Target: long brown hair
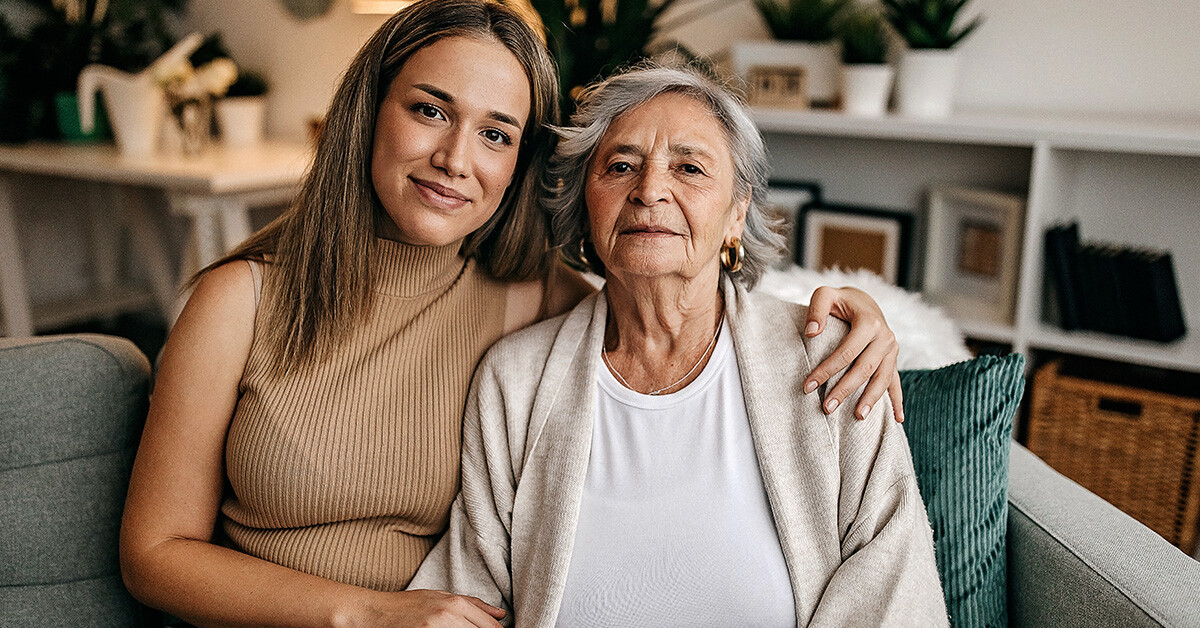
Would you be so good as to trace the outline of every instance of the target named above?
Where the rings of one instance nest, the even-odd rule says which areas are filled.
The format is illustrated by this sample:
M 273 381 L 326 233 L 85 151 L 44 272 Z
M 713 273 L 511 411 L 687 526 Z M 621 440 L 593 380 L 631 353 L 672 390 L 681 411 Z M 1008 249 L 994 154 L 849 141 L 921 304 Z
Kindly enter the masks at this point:
M 558 123 L 557 73 L 539 34 L 513 10 L 493 0 L 422 0 L 394 15 L 377 30 L 350 64 L 332 100 L 313 163 L 292 206 L 283 215 L 221 259 L 199 272 L 192 282 L 223 263 L 246 259 L 273 264 L 275 273 L 263 331 L 278 368 L 286 371 L 293 363 L 321 358 L 367 317 L 373 299 L 370 260 L 375 253 L 375 220 L 386 219 L 371 180 L 371 156 L 378 110 L 391 84 L 411 54 L 444 38 L 459 36 L 494 40 L 505 46 L 522 65 L 531 84 L 531 110 L 512 181 L 494 215 L 481 227 L 464 239 L 461 254 L 474 257 L 485 272 L 500 280 L 517 281 L 543 276 L 547 269 L 548 224 L 538 204 L 539 187 L 550 152 L 551 138 L 546 126 Z

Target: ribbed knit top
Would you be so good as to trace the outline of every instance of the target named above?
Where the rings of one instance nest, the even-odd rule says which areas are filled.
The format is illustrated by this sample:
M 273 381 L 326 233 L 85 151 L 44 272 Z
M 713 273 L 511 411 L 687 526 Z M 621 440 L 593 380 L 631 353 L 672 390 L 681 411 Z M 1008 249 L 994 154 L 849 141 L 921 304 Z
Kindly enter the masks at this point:
M 255 334 L 226 443 L 227 487 L 220 524 L 226 543 L 237 550 L 310 574 L 378 590 L 402 590 L 447 526 L 450 507 L 459 487 L 461 420 L 470 378 L 483 353 L 502 333 L 507 288 L 458 255 L 460 242 L 443 247 L 417 247 L 380 239 L 372 265 L 376 297 L 367 323 L 354 332 L 332 356 L 315 365 L 279 376 L 268 369 L 271 358 L 260 333 Z M 272 297 L 273 274 L 269 265 L 264 271 L 263 302 Z M 262 329 L 265 309 L 260 306 L 254 327 Z

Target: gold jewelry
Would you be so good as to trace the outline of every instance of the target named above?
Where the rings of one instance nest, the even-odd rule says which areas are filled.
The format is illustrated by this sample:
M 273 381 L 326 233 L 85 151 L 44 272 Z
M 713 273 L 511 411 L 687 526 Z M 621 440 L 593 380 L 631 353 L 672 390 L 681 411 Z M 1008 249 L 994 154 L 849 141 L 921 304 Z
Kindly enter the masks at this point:
M 724 313 L 722 313 L 721 320 L 719 321 L 713 336 L 709 344 L 693 367 L 681 378 L 669 385 L 646 393 L 647 395 L 654 396 L 660 395 L 667 391 L 672 389 L 688 379 L 696 370 L 714 348 L 724 320 Z M 609 359 L 606 348 L 602 344 L 602 359 L 607 366 L 620 382 L 625 387 L 636 392 L 636 389 L 626 381 Z
M 740 237 L 733 237 L 730 242 L 723 245 L 721 250 L 720 257 L 722 266 L 730 273 L 735 273 L 741 270 L 744 256 L 744 250 Z
M 579 258 L 586 268 L 591 266 L 590 261 L 586 255 L 585 244 L 586 238 L 581 238 L 579 245 Z

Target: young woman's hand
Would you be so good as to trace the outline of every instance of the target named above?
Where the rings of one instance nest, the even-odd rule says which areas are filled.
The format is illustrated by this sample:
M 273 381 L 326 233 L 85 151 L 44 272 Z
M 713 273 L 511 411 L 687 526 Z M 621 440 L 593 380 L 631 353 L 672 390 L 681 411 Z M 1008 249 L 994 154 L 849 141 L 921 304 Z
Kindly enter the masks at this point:
M 335 622 L 338 626 L 404 628 L 500 628 L 499 620 L 507 614 L 504 610 L 490 605 L 475 597 L 455 595 L 447 592 L 432 590 L 415 590 L 395 593 L 369 592 L 369 599 L 352 611 L 344 614 Z
M 834 288 L 823 285 L 813 293 L 810 303 L 805 335 L 811 337 L 823 332 L 830 314 L 846 321 L 850 327 L 849 332 L 831 356 L 816 367 L 805 379 L 805 393 L 810 393 L 847 366 L 852 366 L 826 397 L 825 413 L 830 413 L 866 381 L 867 386 L 854 413 L 861 420 L 887 391 L 895 410 L 895 419 L 900 422 L 904 420 L 903 398 L 897 366 L 898 344 L 877 303 L 863 291 L 853 287 Z

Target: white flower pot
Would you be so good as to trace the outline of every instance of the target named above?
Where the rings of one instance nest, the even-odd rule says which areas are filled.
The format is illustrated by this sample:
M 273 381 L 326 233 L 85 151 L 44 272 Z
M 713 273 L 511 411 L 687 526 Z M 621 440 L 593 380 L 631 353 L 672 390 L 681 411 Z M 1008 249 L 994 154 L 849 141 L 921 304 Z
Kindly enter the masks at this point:
M 835 41 L 818 43 L 794 41 L 754 41 L 734 43 L 731 51 L 733 70 L 744 80 L 748 79 L 750 68 L 754 66 L 802 66 L 805 70 L 805 78 L 809 99 L 815 105 L 832 105 L 837 102 L 839 93 L 840 43 Z
M 259 96 L 224 97 L 216 103 L 217 121 L 222 140 L 229 147 L 244 147 L 255 146 L 262 141 L 264 126 L 266 103 L 265 97 Z
M 871 117 L 877 117 L 885 115 L 893 82 L 894 70 L 886 64 L 849 64 L 842 67 L 842 110 L 849 115 Z
M 949 116 L 952 110 L 959 60 L 958 51 L 937 49 L 907 50 L 901 57 L 897 86 L 897 110 L 902 115 L 927 118 L 939 118 Z

